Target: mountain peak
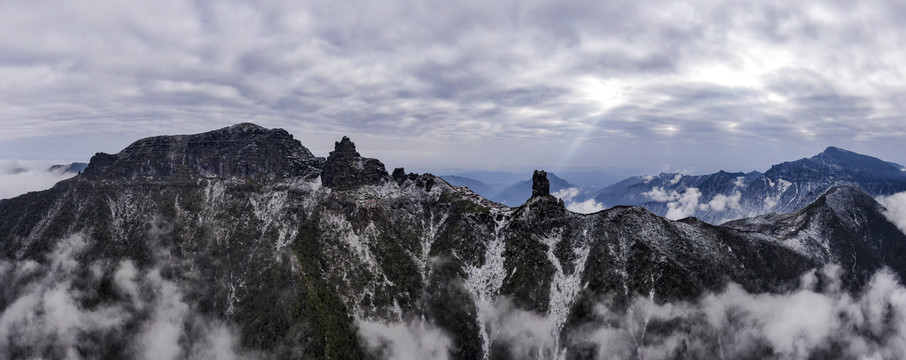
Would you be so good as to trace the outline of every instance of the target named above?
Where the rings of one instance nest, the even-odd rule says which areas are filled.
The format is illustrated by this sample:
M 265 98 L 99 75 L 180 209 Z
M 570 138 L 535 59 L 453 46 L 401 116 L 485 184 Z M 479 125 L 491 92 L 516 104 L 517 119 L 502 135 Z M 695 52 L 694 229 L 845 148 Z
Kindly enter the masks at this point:
M 356 149 L 355 144 L 351 141 L 349 137 L 343 136 L 339 142 L 335 142 L 335 150 L 331 154 L 337 153 L 337 155 L 344 154 L 348 154 L 352 156 L 360 156 Z
M 247 177 L 280 178 L 300 176 L 316 177 L 324 158 L 317 158 L 288 132 L 282 129 L 269 129 L 250 123 L 242 123 L 212 131 L 190 135 L 155 136 L 138 140 L 116 154 L 99 153 L 93 156 L 84 173 L 90 177 L 134 178 L 148 176 L 172 176 L 183 170 L 205 177 Z
M 836 158 L 841 157 L 849 157 L 853 156 L 866 157 L 865 155 L 858 154 L 858 153 L 837 147 L 833 146 L 830 146 L 816 156 L 832 157 Z
M 362 157 L 356 150 L 355 145 L 348 137 L 344 136 L 341 140 L 335 143 L 335 150 L 331 152 L 327 158 L 322 175 L 322 185 L 336 189 L 349 189 L 364 185 L 371 185 L 380 183 L 388 179 L 389 175 L 383 163 L 376 159 Z
M 550 194 L 550 183 L 547 177 L 547 173 L 543 170 L 535 170 L 533 174 L 532 185 L 532 198 L 546 196 Z
M 268 129 L 261 126 L 253 123 L 245 122 L 246 123 L 241 123 L 233 125 L 227 128 L 232 131 L 238 131 L 242 132 L 249 131 L 267 131 Z

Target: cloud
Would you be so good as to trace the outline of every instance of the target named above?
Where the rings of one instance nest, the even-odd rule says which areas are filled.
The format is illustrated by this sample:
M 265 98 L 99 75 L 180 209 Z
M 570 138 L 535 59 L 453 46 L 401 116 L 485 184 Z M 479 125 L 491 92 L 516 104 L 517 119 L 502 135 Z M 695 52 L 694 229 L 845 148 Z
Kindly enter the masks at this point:
M 877 198 L 878 202 L 882 204 L 886 209 L 884 215 L 901 230 L 906 234 L 906 192 L 902 192 L 893 195 Z
M 742 211 L 742 208 L 740 204 L 741 196 L 742 196 L 740 191 L 736 190 L 729 196 L 722 194 L 715 195 L 711 200 L 706 203 L 699 205 L 699 209 L 703 211 L 714 210 L 712 211 L 721 212 L 730 209 L 738 211 Z
M 76 173 L 66 172 L 62 169 L 53 170 L 49 170 L 51 163 L 45 162 L 0 161 L 0 195 L 0 199 L 11 198 L 32 191 L 44 190 L 50 188 L 56 183 L 76 175 Z
M 100 354 L 113 349 L 130 349 L 125 353 L 140 359 L 239 359 L 252 358 L 255 354 L 240 349 L 236 330 L 227 323 L 195 313 L 191 303 L 186 302 L 180 284 L 161 276 L 160 268 L 139 269 L 129 259 L 108 265 L 102 261 L 86 264 L 82 263 L 82 255 L 90 241 L 82 235 L 76 234 L 61 240 L 44 261 L 25 260 L 19 261 L 0 261 L 0 283 L 4 284 L 0 299 L 5 306 L 0 313 L 0 357 L 9 358 L 24 351 L 54 358 L 80 359 L 84 355 Z M 87 305 L 100 296 L 98 289 L 107 272 L 112 273 L 115 291 L 125 296 L 105 299 L 97 305 Z M 138 329 L 137 333 L 123 329 Z
M 245 121 L 289 129 L 322 156 L 342 134 L 354 134 L 385 161 L 415 166 L 523 166 L 565 163 L 580 166 L 622 165 L 738 167 L 742 160 L 757 168 L 790 153 L 805 154 L 831 143 L 884 157 L 901 156 L 898 142 L 906 133 L 898 61 L 903 55 L 905 7 L 896 2 L 877 0 L 854 3 L 821 1 L 737 3 L 703 0 L 682 4 L 666 1 L 620 1 L 573 4 L 540 0 L 494 3 L 396 0 L 377 5 L 358 2 L 275 1 L 264 4 L 238 0 L 220 2 L 136 1 L 127 6 L 108 0 L 93 0 L 78 6 L 64 2 L 5 2 L 0 9 L 0 115 L 6 122 L 0 138 L 0 158 L 30 158 L 76 154 L 84 159 L 97 151 L 115 152 L 137 138 L 158 134 L 198 132 Z M 413 148 L 431 148 L 431 152 L 404 151 Z M 750 148 L 761 148 L 765 154 L 753 155 Z
M 357 323 L 360 334 L 370 349 L 383 358 L 407 360 L 430 359 L 448 359 L 451 343 L 449 336 L 437 327 L 423 320 L 415 320 L 408 322 L 384 323 L 386 322 L 358 320 Z
M 699 202 L 702 194 L 697 188 L 686 188 L 681 194 L 675 190 L 667 190 L 656 186 L 649 191 L 642 194 L 655 202 L 667 202 L 667 210 L 665 217 L 672 220 L 676 220 L 694 215 L 699 206 Z
M 576 201 L 576 197 L 581 197 L 586 195 L 578 188 L 572 187 L 570 188 L 564 188 L 552 193 L 553 196 L 564 201 L 566 208 L 571 211 L 579 213 L 588 214 L 600 211 L 605 209 L 605 205 L 592 198 L 581 201 Z
M 594 199 L 589 199 L 579 202 L 569 202 L 565 203 L 568 210 L 579 213 L 588 214 L 594 213 L 606 209 L 603 203 L 598 202 Z
M 611 307 L 605 301 L 594 305 L 593 315 L 588 316 L 585 323 L 559 333 L 553 315 L 526 311 L 517 307 L 506 297 L 499 297 L 493 302 L 479 302 L 489 340 L 496 345 L 490 348 L 507 351 L 513 358 L 569 358 L 566 348 L 592 349 L 597 359 L 745 358 L 759 353 L 763 357 L 793 359 L 832 357 L 836 358 L 895 359 L 906 349 L 906 290 L 895 274 L 885 269 L 879 270 L 861 290 L 848 289 L 841 278 L 845 270 L 832 264 L 801 274 L 798 286 L 784 292 L 751 293 L 731 282 L 724 290 L 709 293 L 690 301 L 656 302 L 647 296 L 636 296 L 627 306 Z
M 657 304 L 644 297 L 637 298 L 625 313 L 617 313 L 600 304 L 597 308 L 598 315 L 611 320 L 611 326 L 582 330 L 573 337 L 577 343 L 597 347 L 599 355 L 610 354 L 622 358 L 668 359 L 680 354 L 689 358 L 739 358 L 759 353 L 778 358 L 804 358 L 828 356 L 840 357 L 890 359 L 897 358 L 906 346 L 906 290 L 891 272 L 884 270 L 877 273 L 862 292 L 854 296 L 844 290 L 840 279 L 841 269 L 833 264 L 804 274 L 799 288 L 787 293 L 775 294 L 769 293 L 753 294 L 732 283 L 723 291 L 706 295 L 696 302 L 685 302 Z

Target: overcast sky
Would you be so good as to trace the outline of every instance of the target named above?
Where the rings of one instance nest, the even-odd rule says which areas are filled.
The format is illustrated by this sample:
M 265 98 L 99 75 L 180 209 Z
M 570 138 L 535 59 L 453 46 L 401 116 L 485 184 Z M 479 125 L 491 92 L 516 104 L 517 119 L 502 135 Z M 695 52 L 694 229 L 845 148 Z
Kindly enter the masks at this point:
M 86 160 L 97 151 L 115 153 L 136 139 L 153 135 L 196 133 L 247 121 L 290 131 L 317 155 L 326 156 L 340 136 L 350 135 L 363 155 L 380 158 L 389 166 L 425 171 L 454 168 L 505 169 L 584 167 L 642 167 L 659 170 L 686 169 L 693 172 L 766 170 L 771 163 L 811 156 L 832 145 L 906 164 L 906 3 L 899 1 L 525 1 L 195 1 L 123 1 L 84 0 L 78 1 L 0 1 L 0 159 Z

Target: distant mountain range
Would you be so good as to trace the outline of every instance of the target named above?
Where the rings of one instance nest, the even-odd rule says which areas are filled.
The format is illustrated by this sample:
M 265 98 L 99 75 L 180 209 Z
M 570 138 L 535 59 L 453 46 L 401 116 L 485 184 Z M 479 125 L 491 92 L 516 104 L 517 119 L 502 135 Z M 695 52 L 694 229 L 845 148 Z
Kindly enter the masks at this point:
M 694 216 L 711 223 L 719 223 L 730 220 L 775 212 L 788 212 L 797 211 L 815 200 L 828 189 L 837 186 L 856 186 L 872 196 L 889 195 L 906 190 L 906 173 L 900 165 L 835 147 L 830 147 L 814 157 L 773 165 L 767 172 L 729 173 L 722 171 L 708 175 L 687 175 L 675 173 L 664 173 L 649 177 L 633 177 L 608 187 L 596 194 L 594 198 L 607 206 L 620 205 L 640 205 L 659 215 L 675 219 L 690 216 Z
M 439 177 L 441 177 L 452 185 L 457 186 L 467 186 L 473 191 L 490 200 L 509 206 L 519 206 L 531 197 L 532 180 L 528 179 L 523 181 L 518 181 L 509 185 L 495 184 L 487 184 L 475 179 L 462 176 L 452 175 L 444 175 Z M 578 186 L 574 185 L 552 173 L 546 173 L 550 182 L 550 188 L 551 192 L 557 192 L 565 189 L 578 188 Z
M 657 175 L 630 177 L 599 190 L 574 185 L 565 179 L 550 174 L 552 193 L 570 188 L 576 189 L 570 201 L 593 199 L 604 207 L 623 205 L 641 206 L 660 216 L 676 219 L 693 216 L 710 223 L 718 224 L 726 221 L 776 212 L 794 212 L 815 200 L 825 191 L 835 186 L 853 185 L 874 196 L 889 195 L 906 190 L 906 172 L 901 165 L 835 147 L 830 147 L 814 157 L 774 165 L 766 172 L 733 173 L 722 171 L 705 175 L 690 175 L 679 173 L 661 173 Z M 456 176 L 441 176 L 453 185 L 466 186 L 489 199 L 510 206 L 519 206 L 530 192 L 530 181 L 526 180 L 507 185 L 488 185 L 474 179 Z

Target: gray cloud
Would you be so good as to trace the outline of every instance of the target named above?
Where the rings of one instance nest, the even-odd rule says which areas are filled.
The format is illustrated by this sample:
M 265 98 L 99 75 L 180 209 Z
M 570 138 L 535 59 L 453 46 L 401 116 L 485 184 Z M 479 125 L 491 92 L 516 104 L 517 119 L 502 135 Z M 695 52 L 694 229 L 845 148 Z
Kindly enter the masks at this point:
M 444 360 L 448 359 L 452 342 L 448 335 L 434 325 L 422 320 L 414 320 L 407 323 L 397 322 L 393 323 L 359 320 L 357 323 L 360 334 L 371 352 L 378 355 L 382 358 L 407 360 L 426 359 L 433 359 Z
M 6 129 L 0 136 L 1 157 L 18 159 L 77 154 L 49 145 L 60 142 L 77 149 L 78 159 L 88 158 L 95 151 L 115 152 L 139 137 L 166 133 L 192 133 L 247 120 L 287 129 L 322 156 L 343 133 L 357 138 L 383 160 L 422 167 L 437 165 L 487 167 L 638 165 L 758 169 L 787 158 L 771 154 L 809 155 L 831 144 L 902 162 L 897 140 L 905 136 L 902 75 L 903 5 L 885 1 L 728 3 L 710 0 L 682 3 L 613 1 L 564 5 L 558 1 L 366 2 L 13 2 L 0 5 L 0 116 Z M 710 151 L 706 144 L 722 144 L 727 158 L 701 160 Z M 752 148 L 773 148 L 749 159 Z M 406 149 L 431 147 L 431 153 Z M 619 151 L 619 157 L 600 156 Z

